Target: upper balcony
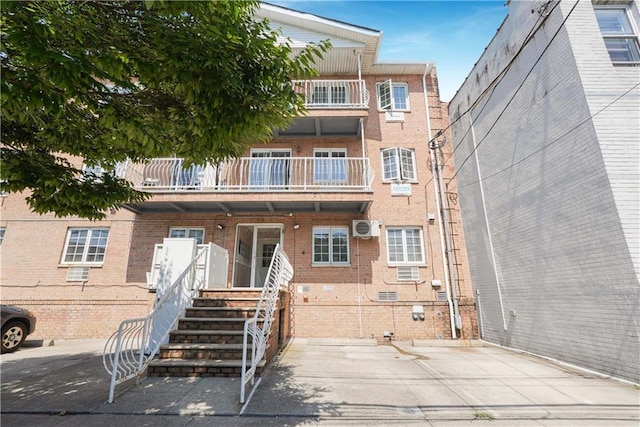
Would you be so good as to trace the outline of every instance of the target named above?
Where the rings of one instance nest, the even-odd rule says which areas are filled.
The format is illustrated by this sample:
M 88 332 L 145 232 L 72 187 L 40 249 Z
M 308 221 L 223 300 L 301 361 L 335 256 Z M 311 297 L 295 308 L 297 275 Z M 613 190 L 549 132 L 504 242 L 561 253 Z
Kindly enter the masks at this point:
M 226 161 L 219 164 L 195 165 L 184 167 L 182 158 L 156 158 L 145 164 L 127 162 L 118 168 L 117 175 L 129 181 L 138 190 L 155 194 L 151 199 L 138 205 L 124 205 L 135 212 L 163 212 L 170 211 L 193 212 L 220 212 L 224 213 L 247 212 L 347 212 L 364 213 L 371 203 L 371 185 L 373 181 L 373 174 L 368 158 L 355 158 L 293 157 L 283 156 L 279 157 L 247 157 Z
M 295 92 L 303 95 L 307 112 L 305 116 L 295 118 L 289 128 L 275 131 L 276 136 L 360 136 L 362 132 L 361 122 L 368 114 L 370 95 L 365 85 L 365 81 L 360 79 L 342 79 L 340 80 L 293 80 L 292 84 Z

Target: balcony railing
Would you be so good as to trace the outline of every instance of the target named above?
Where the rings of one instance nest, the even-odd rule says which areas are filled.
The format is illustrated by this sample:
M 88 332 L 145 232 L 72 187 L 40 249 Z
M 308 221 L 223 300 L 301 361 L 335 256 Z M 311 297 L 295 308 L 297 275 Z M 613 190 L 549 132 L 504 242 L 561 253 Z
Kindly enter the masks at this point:
M 331 109 L 354 108 L 368 108 L 370 96 L 365 86 L 364 80 L 294 80 L 292 82 L 295 92 L 304 95 L 306 100 L 305 107 L 309 109 Z
M 331 158 L 307 157 L 245 157 L 218 164 L 196 165 L 185 167 L 181 158 L 156 158 L 145 164 L 127 163 L 120 166 L 117 171 L 119 176 L 131 182 L 135 189 L 150 192 L 174 192 L 198 190 L 212 192 L 234 192 L 238 191 L 255 192 L 271 192 L 304 191 L 312 192 L 369 191 L 373 180 L 373 174 L 368 158 L 349 158 L 345 157 Z

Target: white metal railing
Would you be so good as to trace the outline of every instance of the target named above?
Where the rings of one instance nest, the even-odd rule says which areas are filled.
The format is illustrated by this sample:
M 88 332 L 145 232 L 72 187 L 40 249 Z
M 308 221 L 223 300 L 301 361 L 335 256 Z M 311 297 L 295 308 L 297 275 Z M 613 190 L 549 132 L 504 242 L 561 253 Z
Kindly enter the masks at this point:
M 305 99 L 305 107 L 311 109 L 330 109 L 353 108 L 368 108 L 370 95 L 366 88 L 364 80 L 293 80 L 292 84 L 295 92 L 304 95 Z
M 182 272 L 157 303 L 151 313 L 145 317 L 125 320 L 121 323 L 117 331 L 107 340 L 103 353 L 103 363 L 105 368 L 111 375 L 111 379 L 108 403 L 112 403 L 114 399 L 115 387 L 121 383 L 135 377 L 139 379 L 166 339 L 187 307 L 190 307 L 202 284 L 197 278 L 196 267 L 201 257 L 206 256 L 207 246 L 196 255 L 196 256 L 187 268 Z
M 245 321 L 244 326 L 241 383 L 240 403 L 245 403 L 246 384 L 250 382 L 255 386 L 255 374 L 258 364 L 264 356 L 280 289 L 286 288 L 293 275 L 293 268 L 284 251 L 278 243 L 274 252 L 268 271 L 256 311 L 253 317 Z M 249 356 L 249 340 L 251 340 L 251 353 Z M 263 321 L 260 327 L 259 320 Z
M 245 157 L 226 161 L 216 165 L 193 165 L 189 167 L 183 167 L 183 160 L 179 158 L 156 158 L 144 164 L 129 162 L 120 166 L 118 170 L 119 176 L 129 181 L 136 189 L 149 192 L 159 192 L 168 191 L 177 192 L 194 190 L 215 192 L 234 191 L 257 192 L 300 191 L 318 192 L 369 191 L 373 180 L 373 171 L 368 158 L 340 157 Z

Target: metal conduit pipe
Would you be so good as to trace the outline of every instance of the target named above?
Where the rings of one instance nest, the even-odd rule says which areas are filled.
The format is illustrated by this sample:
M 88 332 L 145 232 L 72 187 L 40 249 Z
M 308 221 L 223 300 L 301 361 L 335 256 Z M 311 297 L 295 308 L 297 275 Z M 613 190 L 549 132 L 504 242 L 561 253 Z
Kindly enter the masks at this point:
M 456 327 L 453 303 L 451 299 L 451 293 L 450 284 L 446 260 L 444 237 L 444 232 L 441 219 L 439 194 L 435 177 L 437 170 L 433 152 L 430 147 L 428 147 L 430 155 L 432 173 L 434 174 L 433 184 L 435 197 L 436 201 L 437 213 L 439 220 L 440 243 L 445 283 L 451 328 L 451 333 L 452 339 L 457 339 Z M 432 134 L 430 122 L 426 76 L 429 70 L 429 66 L 427 63 L 422 77 L 423 93 L 425 105 L 427 128 L 429 144 L 432 139 Z

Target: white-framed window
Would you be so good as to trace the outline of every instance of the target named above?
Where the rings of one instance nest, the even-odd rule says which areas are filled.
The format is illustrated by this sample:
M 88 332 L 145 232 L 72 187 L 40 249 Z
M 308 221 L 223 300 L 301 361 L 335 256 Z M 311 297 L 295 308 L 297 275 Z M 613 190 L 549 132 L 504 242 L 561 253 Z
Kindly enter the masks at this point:
M 109 233 L 109 228 L 68 228 L 62 260 L 62 264 L 103 264 L 107 245 Z
M 416 165 L 415 160 L 415 152 L 411 149 L 394 147 L 381 150 L 383 170 L 383 181 L 417 181 Z
M 312 104 L 326 105 L 339 104 L 347 104 L 349 101 L 349 89 L 346 83 L 329 81 L 325 82 L 319 81 L 315 81 L 312 88 L 313 92 L 312 97 Z
M 249 182 L 250 188 L 258 190 L 261 189 L 287 189 L 289 184 L 291 163 L 291 150 L 287 149 L 281 149 L 269 150 L 258 149 L 250 151 L 251 158 L 249 168 Z
M 171 227 L 169 231 L 169 238 L 194 238 L 198 244 L 204 244 L 204 238 L 205 228 L 177 227 Z
M 418 227 L 386 227 L 387 241 L 388 262 L 393 265 L 406 264 L 424 264 L 424 249 L 422 228 Z
M 313 265 L 349 265 L 350 260 L 349 253 L 349 227 L 332 227 L 318 226 L 313 228 Z
M 328 184 L 337 183 L 345 183 L 347 180 L 347 149 L 314 149 L 313 153 L 314 159 L 314 163 L 313 178 L 315 183 L 324 183 Z
M 635 64 L 640 63 L 640 50 L 637 31 L 636 29 L 628 7 L 616 6 L 595 6 L 594 10 L 596 18 L 612 63 L 617 64 Z
M 410 109 L 409 100 L 409 92 L 407 83 L 395 83 L 391 79 L 376 84 L 378 105 L 379 110 L 400 111 L 407 111 Z

